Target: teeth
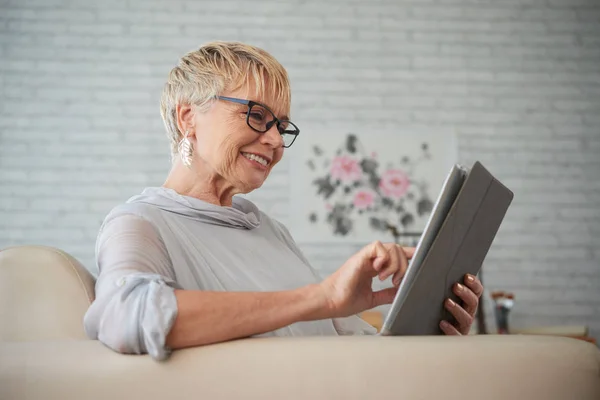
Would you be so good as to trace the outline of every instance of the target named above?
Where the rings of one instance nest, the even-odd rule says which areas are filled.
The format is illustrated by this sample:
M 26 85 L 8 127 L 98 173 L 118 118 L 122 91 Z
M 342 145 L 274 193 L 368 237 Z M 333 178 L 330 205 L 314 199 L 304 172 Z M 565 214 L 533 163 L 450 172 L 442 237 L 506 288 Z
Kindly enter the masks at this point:
M 245 157 L 251 160 L 257 161 L 258 162 L 264 166 L 267 166 L 268 164 L 267 160 L 259 156 L 252 154 L 246 153 L 242 153 Z

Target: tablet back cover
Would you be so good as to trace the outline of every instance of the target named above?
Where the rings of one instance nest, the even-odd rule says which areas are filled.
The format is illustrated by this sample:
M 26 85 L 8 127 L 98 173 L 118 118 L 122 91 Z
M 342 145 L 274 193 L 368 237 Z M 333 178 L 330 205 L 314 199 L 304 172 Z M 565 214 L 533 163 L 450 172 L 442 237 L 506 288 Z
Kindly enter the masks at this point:
M 456 282 L 463 282 L 465 273 L 477 275 L 499 228 L 513 197 L 513 193 L 490 174 L 480 162 L 476 162 L 471 169 L 462 188 L 431 247 L 405 300 L 399 310 L 388 334 L 395 335 L 429 335 L 442 334 L 438 323 L 443 319 L 453 322 L 453 317 L 443 306 L 445 299 L 449 297 L 458 302 L 461 301 L 452 293 L 452 285 Z

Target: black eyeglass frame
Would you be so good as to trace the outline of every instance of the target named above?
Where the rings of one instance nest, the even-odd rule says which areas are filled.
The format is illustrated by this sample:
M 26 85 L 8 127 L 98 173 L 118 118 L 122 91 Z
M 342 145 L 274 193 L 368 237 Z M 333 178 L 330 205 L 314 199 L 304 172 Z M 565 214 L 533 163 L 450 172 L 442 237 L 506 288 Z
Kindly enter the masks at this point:
M 250 128 L 259 133 L 265 133 L 272 128 L 273 124 L 276 124 L 278 132 L 282 135 L 284 134 L 293 135 L 293 139 L 289 145 L 285 145 L 285 139 L 283 147 L 288 148 L 292 146 L 300 132 L 299 128 L 291 120 L 282 120 L 278 119 L 273 111 L 265 105 L 251 100 L 222 96 L 216 96 L 217 99 L 236 103 L 240 104 L 247 105 L 248 109 L 246 113 L 246 123 Z M 255 105 L 262 107 L 272 114 L 273 120 L 267 123 L 264 131 L 257 129 L 251 125 L 249 120 L 250 112 Z M 280 124 L 284 122 L 294 127 L 294 130 L 282 129 Z

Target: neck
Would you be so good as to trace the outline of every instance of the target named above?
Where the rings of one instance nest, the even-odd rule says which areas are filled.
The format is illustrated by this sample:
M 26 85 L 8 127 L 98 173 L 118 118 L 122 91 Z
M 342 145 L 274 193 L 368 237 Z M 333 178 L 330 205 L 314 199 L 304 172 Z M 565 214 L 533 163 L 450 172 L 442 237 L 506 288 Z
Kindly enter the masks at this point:
M 214 172 L 207 172 L 210 168 L 199 168 L 193 164 L 189 169 L 178 159 L 173 165 L 166 180 L 162 186 L 173 190 L 181 195 L 193 197 L 209 203 L 221 206 L 231 206 L 233 197 L 237 193 L 232 185 L 228 184 L 222 177 Z

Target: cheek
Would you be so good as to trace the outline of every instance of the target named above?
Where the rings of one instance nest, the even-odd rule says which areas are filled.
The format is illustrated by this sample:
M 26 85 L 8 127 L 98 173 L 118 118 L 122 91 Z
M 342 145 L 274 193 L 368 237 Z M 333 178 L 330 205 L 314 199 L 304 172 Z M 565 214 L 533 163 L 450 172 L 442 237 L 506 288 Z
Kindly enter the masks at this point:
M 217 154 L 219 154 L 222 158 L 220 161 L 222 167 L 225 171 L 229 171 L 233 169 L 236 161 L 239 154 L 239 145 L 234 138 L 234 135 L 230 135 L 225 137 L 221 144 L 220 148 Z
M 239 154 L 239 150 L 243 144 L 243 119 L 236 115 L 232 115 L 224 120 L 219 130 L 221 135 L 216 153 L 220 159 L 218 161 L 222 168 L 227 171 L 232 169 Z
M 280 148 L 275 151 L 273 159 L 273 164 L 272 162 L 271 168 L 273 168 L 282 158 L 284 153 L 284 149 L 282 148 Z

